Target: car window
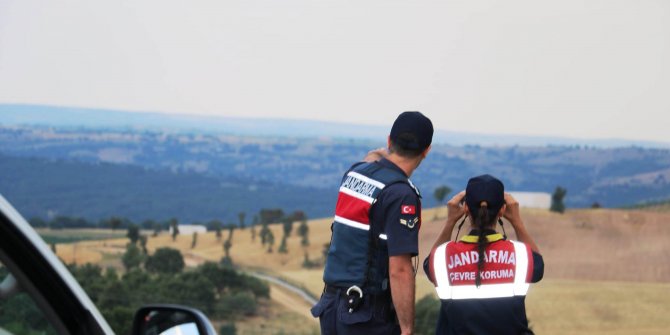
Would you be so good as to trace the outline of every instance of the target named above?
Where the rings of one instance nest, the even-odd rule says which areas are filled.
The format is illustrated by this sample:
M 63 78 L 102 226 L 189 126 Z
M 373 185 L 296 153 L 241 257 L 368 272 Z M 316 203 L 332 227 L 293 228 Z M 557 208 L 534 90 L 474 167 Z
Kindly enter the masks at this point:
M 20 284 L 4 265 L 0 259 L 0 335 L 54 335 L 58 334 L 47 320 L 42 312 L 30 295 L 20 289 Z

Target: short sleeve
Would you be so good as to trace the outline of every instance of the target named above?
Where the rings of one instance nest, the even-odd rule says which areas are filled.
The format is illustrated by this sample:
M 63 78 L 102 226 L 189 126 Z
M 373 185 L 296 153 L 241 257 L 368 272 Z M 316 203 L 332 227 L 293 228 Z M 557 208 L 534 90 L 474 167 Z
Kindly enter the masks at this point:
M 436 281 L 434 276 L 434 272 L 431 265 L 433 255 L 432 251 L 431 254 L 424 259 L 423 266 L 424 272 L 430 281 L 436 286 Z
M 533 272 L 532 274 L 531 283 L 535 283 L 540 281 L 543 277 L 544 271 L 544 265 L 543 258 L 540 254 L 533 251 L 532 253 L 533 261 Z
M 400 183 L 388 186 L 384 191 L 386 193 L 383 201 L 385 222 L 384 232 L 387 236 L 388 256 L 395 256 L 407 254 L 414 256 L 418 255 L 418 233 L 421 222 L 421 211 L 419 198 L 410 186 L 405 184 Z

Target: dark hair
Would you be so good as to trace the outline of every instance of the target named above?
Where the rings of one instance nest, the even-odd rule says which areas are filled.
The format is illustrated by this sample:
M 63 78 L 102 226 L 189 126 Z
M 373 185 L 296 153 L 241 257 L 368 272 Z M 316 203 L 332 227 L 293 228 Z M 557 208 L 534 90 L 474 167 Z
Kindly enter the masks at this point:
M 409 148 L 404 147 L 399 143 L 411 143 L 418 142 L 416 135 L 411 133 L 402 133 L 397 136 L 397 141 L 391 140 L 390 151 L 400 156 L 408 158 L 415 158 L 421 155 L 425 149 Z
M 489 243 L 485 232 L 485 228 L 490 226 L 496 220 L 496 216 L 489 213 L 488 206 L 486 202 L 482 202 L 478 211 L 475 216 L 473 214 L 474 221 L 474 225 L 478 231 L 478 240 L 477 244 L 479 257 L 477 267 L 477 273 L 475 281 L 476 286 L 479 287 L 481 284 L 481 273 L 483 269 L 485 261 L 485 252 L 487 247 Z

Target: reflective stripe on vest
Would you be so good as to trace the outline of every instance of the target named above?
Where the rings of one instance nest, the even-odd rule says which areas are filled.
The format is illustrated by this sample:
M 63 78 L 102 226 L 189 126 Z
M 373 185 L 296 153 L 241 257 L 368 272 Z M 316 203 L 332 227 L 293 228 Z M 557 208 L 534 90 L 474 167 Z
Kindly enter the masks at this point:
M 385 184 L 377 180 L 372 179 L 359 173 L 351 170 L 347 175 L 339 190 L 338 201 L 334 218 L 335 224 L 343 224 L 357 229 L 366 230 L 370 230 L 369 212 L 372 205 L 375 201 L 375 197 L 384 189 Z
M 520 296 L 526 296 L 530 284 L 527 282 L 529 263 L 527 248 L 523 243 L 514 241 L 509 241 L 513 243 L 516 263 L 514 270 L 514 281 L 509 283 L 487 284 L 483 284 L 478 287 L 474 284 L 460 285 L 452 285 L 450 281 L 447 259 L 447 247 L 451 241 L 438 246 L 435 250 L 432 259 L 432 263 L 435 279 L 436 290 L 439 298 L 445 300 L 494 298 Z

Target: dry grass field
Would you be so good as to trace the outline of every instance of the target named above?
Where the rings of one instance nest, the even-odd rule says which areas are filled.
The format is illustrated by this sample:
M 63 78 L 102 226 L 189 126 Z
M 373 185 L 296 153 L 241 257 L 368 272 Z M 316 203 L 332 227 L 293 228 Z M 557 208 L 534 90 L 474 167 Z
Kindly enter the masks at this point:
M 540 334 L 670 334 L 670 326 L 664 321 L 670 295 L 670 213 L 662 212 L 611 210 L 602 209 L 569 211 L 562 215 L 542 210 L 523 209 L 522 212 L 527 226 L 542 251 L 546 263 L 545 279 L 532 287 L 527 300 L 527 308 L 532 327 Z M 282 234 L 280 225 L 271 226 L 276 242 L 272 254 L 263 248 L 258 237 L 252 241 L 250 228 L 234 231 L 230 253 L 234 262 L 242 268 L 269 273 L 304 287 L 317 297 L 322 289 L 322 268 L 304 269 L 302 265 L 306 253 L 312 261 L 321 261 L 323 247 L 330 239 L 330 219 L 310 220 L 310 246 L 302 247 L 295 231 L 288 240 L 288 254 L 281 254 L 276 251 Z M 275 300 L 264 314 L 264 321 L 252 320 L 237 327 L 244 333 L 263 333 L 259 325 L 266 323 L 264 330 L 279 329 L 265 318 L 281 318 L 280 324 L 307 334 L 315 331 L 317 323 L 306 314 L 310 306 L 298 300 L 286 301 L 290 294 L 283 292 L 277 292 L 272 294 Z M 148 248 L 151 252 L 159 247 L 167 246 L 180 249 L 189 265 L 196 265 L 206 260 L 219 261 L 223 255 L 222 241 L 229 236 L 227 230 L 219 242 L 213 233 L 201 234 L 195 248 L 191 249 L 192 236 L 180 235 L 174 243 L 166 233 L 149 239 Z M 118 258 L 124 250 L 127 238 L 102 241 L 89 241 L 57 246 L 58 255 L 67 262 L 99 262 L 119 266 Z M 425 210 L 420 237 L 420 264 L 430 249 L 434 238 L 441 229 L 447 209 L 442 208 L 437 210 L 441 217 L 434 221 L 436 210 Z M 420 269 L 417 278 L 417 298 L 433 293 L 433 288 Z M 506 228 L 509 237 L 514 238 L 513 229 L 507 223 Z M 465 226 L 461 235 L 468 231 Z

